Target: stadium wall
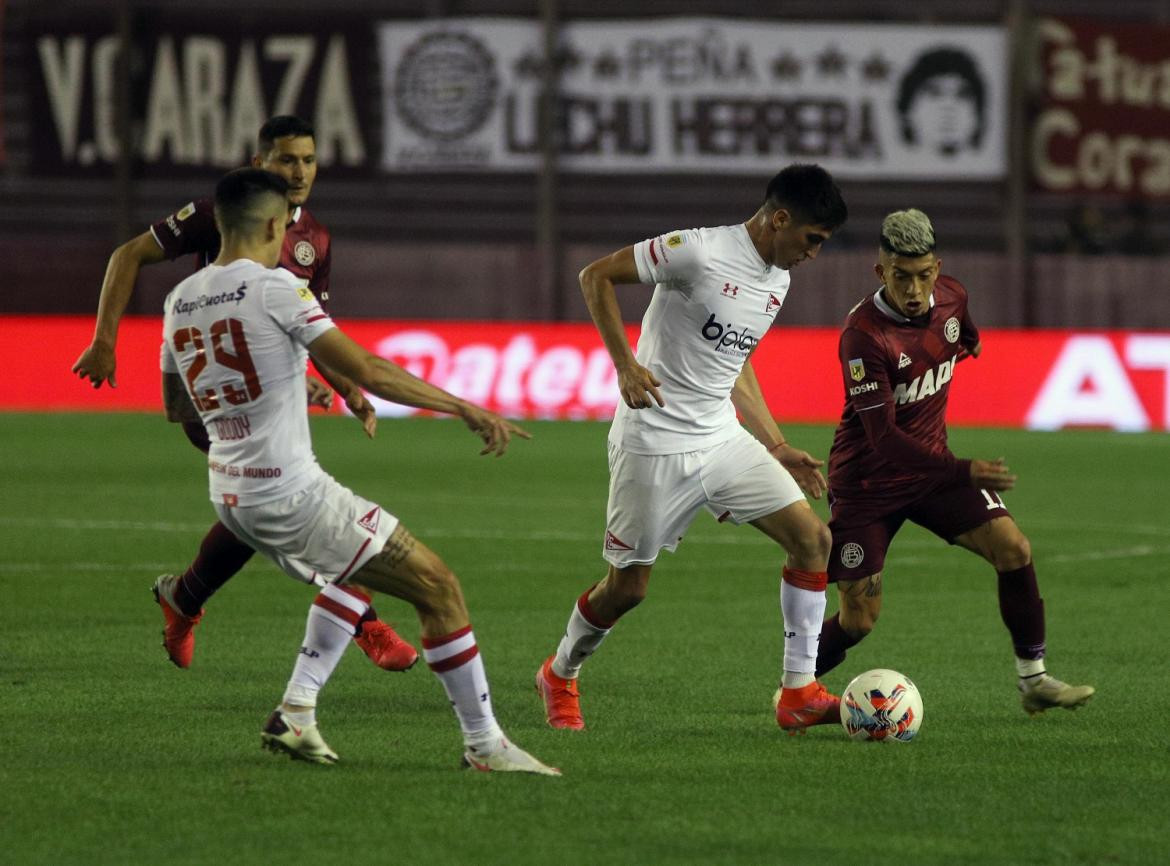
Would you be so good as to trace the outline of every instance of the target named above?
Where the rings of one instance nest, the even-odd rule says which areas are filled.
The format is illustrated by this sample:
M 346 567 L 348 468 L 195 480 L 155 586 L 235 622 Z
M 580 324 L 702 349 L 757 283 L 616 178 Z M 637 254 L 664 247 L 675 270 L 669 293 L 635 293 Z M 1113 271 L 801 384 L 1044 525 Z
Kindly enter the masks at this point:
M 1043 430 L 1089 427 L 1123 431 L 1170 430 L 1170 331 L 1026 330 L 991 328 L 983 331 L 984 354 L 957 367 L 948 418 L 953 425 L 1016 427 Z M 612 416 L 617 397 L 614 370 L 594 328 L 585 324 L 512 321 L 365 320 L 344 323 L 347 332 L 364 345 L 438 385 L 509 415 L 523 418 L 604 419 Z M 158 362 L 161 321 L 158 317 L 130 317 L 123 322 L 119 336 L 117 388 L 95 390 L 68 371 L 92 334 L 92 320 L 82 316 L 0 316 L 0 325 L 9 336 L 2 349 L 8 384 L 0 395 L 0 410 L 47 411 L 160 411 Z M 770 406 L 782 422 L 830 423 L 838 420 L 843 400 L 842 372 L 835 360 L 838 331 L 830 328 L 778 327 L 752 359 Z M 379 402 L 379 413 L 391 416 L 415 413 L 402 407 Z M 631 341 L 637 340 L 637 328 L 629 327 Z

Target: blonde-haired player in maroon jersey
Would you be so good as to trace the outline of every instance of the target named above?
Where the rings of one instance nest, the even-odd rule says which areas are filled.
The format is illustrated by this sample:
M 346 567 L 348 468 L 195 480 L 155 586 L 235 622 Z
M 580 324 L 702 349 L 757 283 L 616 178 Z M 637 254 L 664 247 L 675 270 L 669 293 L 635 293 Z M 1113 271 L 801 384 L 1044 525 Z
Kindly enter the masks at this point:
M 193 254 L 200 269 L 213 261 L 220 251 L 221 239 L 213 214 L 213 200 L 209 197 L 193 201 L 150 226 L 148 230 L 118 247 L 111 257 L 102 286 L 93 340 L 74 365 L 73 371 L 97 388 L 105 381 L 115 388 L 117 328 L 131 297 L 140 267 Z M 302 280 L 328 313 L 331 263 L 331 239 L 329 231 L 305 207 L 317 175 L 314 126 L 292 115 L 273 116 L 261 127 L 252 164 L 281 176 L 289 183 L 289 222 L 278 264 Z M 165 619 L 163 644 L 171 661 L 180 668 L 189 668 L 194 652 L 194 628 L 202 618 L 204 603 L 242 568 L 254 552 L 218 522 L 205 535 L 196 558 L 181 575 L 160 575 L 153 589 Z M 376 615 L 361 587 L 351 586 L 355 593 L 343 597 L 335 587 L 325 586 L 315 602 L 349 625 L 355 641 L 373 662 L 387 671 L 409 670 L 418 659 L 417 651 Z M 341 374 L 316 365 L 372 438 L 377 421 L 372 407 L 357 386 Z M 198 413 L 181 391 L 166 405 L 168 419 L 181 424 L 190 442 L 206 454 L 211 443 Z M 305 380 L 311 402 L 328 408 L 332 403 L 332 391 L 310 376 Z M 362 610 L 354 612 L 354 598 Z
M 891 212 L 882 223 L 879 262 L 874 268 L 882 286 L 850 311 L 838 346 L 847 400 L 830 452 L 829 497 L 833 543 L 829 561 L 829 581 L 838 583 L 839 612 L 825 620 L 821 633 L 816 671 L 818 677 L 843 662 L 847 650 L 871 631 L 881 609 L 883 570 L 887 548 L 906 519 L 984 558 L 997 571 L 999 610 L 1012 639 L 1023 707 L 1030 715 L 1055 707 L 1074 709 L 1085 704 L 1095 691 L 1090 685 L 1070 686 L 1045 672 L 1045 621 L 1028 539 L 1013 520 L 1000 494 L 1013 488 L 1016 480 L 1003 460 L 959 459 L 948 449 L 945 419 L 949 385 L 959 360 L 981 354 L 980 335 L 969 314 L 967 291 L 956 279 L 940 274 L 941 261 L 935 254 L 935 233 L 927 214 L 915 209 Z

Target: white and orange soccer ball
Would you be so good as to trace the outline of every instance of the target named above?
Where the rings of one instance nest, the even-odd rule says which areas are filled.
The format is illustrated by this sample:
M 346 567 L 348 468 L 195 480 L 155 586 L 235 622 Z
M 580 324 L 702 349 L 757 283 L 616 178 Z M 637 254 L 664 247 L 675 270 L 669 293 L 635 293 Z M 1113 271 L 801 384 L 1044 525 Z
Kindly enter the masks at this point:
M 851 681 L 841 695 L 840 709 L 841 723 L 849 737 L 855 740 L 891 740 L 907 742 L 913 739 L 919 731 L 923 717 L 923 705 L 921 696 L 913 681 L 899 672 L 887 669 L 874 669 L 860 674 Z

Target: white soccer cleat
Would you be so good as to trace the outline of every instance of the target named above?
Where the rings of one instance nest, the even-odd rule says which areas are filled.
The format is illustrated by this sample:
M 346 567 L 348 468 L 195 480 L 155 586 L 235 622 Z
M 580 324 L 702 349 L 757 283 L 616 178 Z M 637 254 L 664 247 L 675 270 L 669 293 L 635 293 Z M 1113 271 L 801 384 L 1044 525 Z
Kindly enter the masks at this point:
M 468 746 L 462 758 L 463 767 L 485 772 L 524 772 L 552 776 L 560 776 L 561 772 L 558 768 L 547 766 L 502 736 L 489 745 L 477 747 Z
M 1061 708 L 1073 710 L 1085 705 L 1095 692 L 1094 687 L 1086 685 L 1072 686 L 1046 674 L 1031 679 L 1019 683 L 1022 704 L 1025 711 L 1032 716 L 1052 708 Z
M 284 752 L 294 759 L 323 764 L 332 764 L 338 762 L 338 756 L 323 740 L 316 724 L 305 726 L 295 726 L 278 707 L 268 719 L 261 733 L 262 746 L 275 753 Z

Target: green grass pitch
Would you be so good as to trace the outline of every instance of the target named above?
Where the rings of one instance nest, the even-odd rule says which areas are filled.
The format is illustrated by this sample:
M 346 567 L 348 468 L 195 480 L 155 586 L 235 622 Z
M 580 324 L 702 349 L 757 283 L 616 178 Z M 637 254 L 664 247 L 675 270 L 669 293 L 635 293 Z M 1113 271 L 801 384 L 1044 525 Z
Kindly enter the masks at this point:
M 318 418 L 312 426 L 322 464 L 343 482 L 384 505 L 449 562 L 463 582 L 502 724 L 517 742 L 565 772 L 561 780 L 459 772 L 460 738 L 439 685 L 422 664 L 407 674 L 383 674 L 351 648 L 322 697 L 318 720 L 343 762 L 331 768 L 295 763 L 260 750 L 259 726 L 283 693 L 313 593 L 258 557 L 209 604 L 190 671 L 172 668 L 159 645 L 161 618 L 148 590 L 157 573 L 184 567 L 212 518 L 201 459 L 176 429 L 155 416 L 0 415 L 6 465 L 0 507 L 0 861 L 16 864 L 236 864 L 277 862 L 371 864 L 795 863 L 1166 863 L 1168 786 L 1165 618 L 1170 605 L 1165 436 L 956 430 L 951 437 L 956 453 L 987 458 L 1004 455 L 1021 479 L 1008 504 L 1031 540 L 1048 615 L 1049 667 L 1060 677 L 1098 686 L 1088 708 L 1029 719 L 1019 706 L 1009 641 L 998 615 L 991 567 L 911 526 L 897 538 L 888 561 L 884 615 L 874 634 L 826 679 L 833 689 L 868 667 L 893 667 L 914 677 L 925 699 L 925 725 L 913 744 L 857 744 L 835 726 L 788 738 L 775 726 L 770 707 L 781 647 L 778 602 L 780 552 L 750 528 L 723 527 L 701 514 L 678 553 L 660 558 L 647 602 L 623 620 L 581 678 L 586 733 L 547 730 L 532 685 L 533 672 L 558 641 L 574 598 L 604 571 L 599 555 L 606 492 L 605 425 L 541 423 L 503 459 L 478 458 L 478 441 L 455 421 L 383 420 L 376 441 L 367 442 L 350 419 Z M 414 641 L 418 623 L 404 603 L 383 598 L 377 608 Z M 831 430 L 789 427 L 788 438 L 825 457 Z

